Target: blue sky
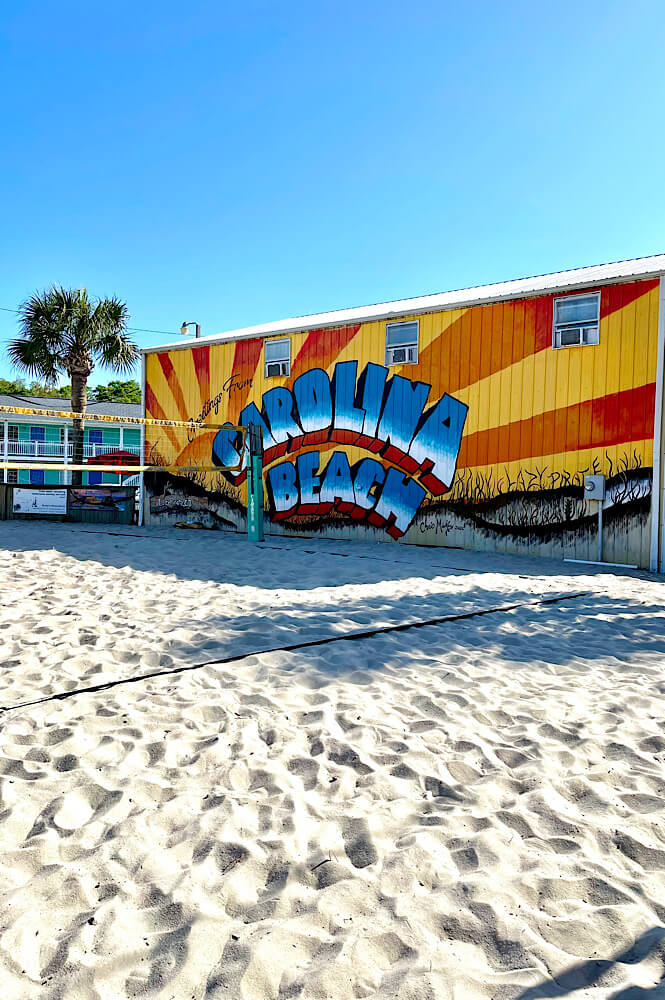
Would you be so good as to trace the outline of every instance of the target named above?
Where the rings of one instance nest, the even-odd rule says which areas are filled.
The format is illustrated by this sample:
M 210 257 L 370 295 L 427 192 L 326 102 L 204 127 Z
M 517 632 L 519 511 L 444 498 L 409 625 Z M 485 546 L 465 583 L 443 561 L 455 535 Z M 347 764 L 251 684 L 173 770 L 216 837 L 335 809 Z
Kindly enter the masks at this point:
M 665 16 L 662 0 L 558 2 L 348 2 L 227 3 L 222 0 L 81 2 L 24 0 L 5 8 L 0 26 L 3 150 L 0 165 L 0 306 L 11 309 L 34 290 L 56 282 L 100 295 L 117 294 L 128 303 L 132 326 L 176 333 L 183 319 L 199 321 L 205 334 L 294 315 L 409 296 L 659 252 L 665 249 L 665 132 L 663 128 Z M 12 375 L 4 347 L 17 330 L 15 314 L 0 311 L 0 378 Z M 141 347 L 175 338 L 136 334 Z M 110 374 L 97 369 L 90 382 L 107 381 Z

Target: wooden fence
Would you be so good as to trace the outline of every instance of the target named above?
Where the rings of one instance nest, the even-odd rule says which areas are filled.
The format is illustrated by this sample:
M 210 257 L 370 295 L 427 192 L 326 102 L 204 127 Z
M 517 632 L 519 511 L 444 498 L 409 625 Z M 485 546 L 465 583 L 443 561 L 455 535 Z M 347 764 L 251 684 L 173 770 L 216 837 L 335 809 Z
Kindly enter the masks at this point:
M 95 523 L 131 524 L 135 519 L 136 487 L 98 485 L 84 487 L 8 484 L 0 484 L 0 519 L 44 520 Z

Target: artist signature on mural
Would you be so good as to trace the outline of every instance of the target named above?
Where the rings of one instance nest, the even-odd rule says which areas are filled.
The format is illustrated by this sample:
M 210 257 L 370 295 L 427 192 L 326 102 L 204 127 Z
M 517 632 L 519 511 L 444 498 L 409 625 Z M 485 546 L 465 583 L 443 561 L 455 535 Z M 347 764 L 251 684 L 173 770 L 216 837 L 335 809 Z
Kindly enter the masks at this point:
M 233 373 L 224 383 L 220 392 L 206 401 L 199 415 L 190 424 L 188 431 L 188 440 L 191 444 L 196 435 L 198 426 L 205 422 L 206 418 L 212 413 L 216 416 L 218 415 L 220 406 L 225 396 L 231 397 L 232 393 L 252 387 L 252 378 L 241 379 L 238 373 Z
M 417 521 L 417 526 L 422 534 L 429 533 L 433 533 L 437 535 L 442 534 L 446 535 L 453 531 L 460 531 L 464 529 L 453 519 L 440 514 L 427 514 Z

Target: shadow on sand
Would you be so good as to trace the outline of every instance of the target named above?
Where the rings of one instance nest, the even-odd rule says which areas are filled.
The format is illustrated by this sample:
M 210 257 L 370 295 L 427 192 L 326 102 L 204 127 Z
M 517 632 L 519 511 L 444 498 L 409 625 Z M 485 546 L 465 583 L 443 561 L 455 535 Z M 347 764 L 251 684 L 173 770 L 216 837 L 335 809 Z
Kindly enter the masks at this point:
M 660 952 L 661 960 L 665 960 L 665 928 L 657 926 L 647 931 L 627 949 L 611 959 L 592 959 L 579 963 L 553 979 L 521 992 L 514 1000 L 541 1000 L 541 998 L 560 998 L 579 990 L 603 985 L 607 988 L 609 976 L 620 965 L 636 965 L 656 950 Z M 605 994 L 611 1000 L 640 1000 L 648 998 L 654 999 L 665 997 L 665 986 L 662 979 L 660 984 L 652 987 L 641 987 L 633 986 L 622 988 L 617 992 Z
M 96 525 L 15 521 L 0 521 L 0 548 L 17 551 L 41 551 L 54 548 L 64 555 L 92 560 L 108 566 L 174 575 L 181 579 L 248 585 L 264 589 L 286 586 L 279 566 L 285 555 L 301 556 L 309 578 L 289 581 L 288 588 L 308 590 L 313 586 L 343 585 L 405 579 L 414 575 L 430 577 L 460 573 L 504 573 L 518 576 L 524 580 L 554 577 L 570 577 L 603 573 L 647 577 L 647 573 L 613 568 L 609 570 L 551 559 L 476 552 L 469 550 L 379 542 L 369 542 L 281 536 L 267 536 L 265 542 L 258 545 L 249 543 L 243 535 L 226 531 L 179 531 L 173 528 L 140 529 L 130 526 Z M 262 553 L 259 574 L 254 556 L 258 550 Z M 310 583 L 310 574 L 319 577 L 315 583 Z
M 358 656 L 312 655 L 312 669 L 331 677 L 352 673 L 349 663 L 361 661 L 364 672 L 376 670 L 403 660 L 403 654 L 454 660 L 461 646 L 483 659 L 500 657 L 522 668 L 570 667 L 578 671 L 598 659 L 619 672 L 635 669 L 630 661 L 662 658 L 665 654 L 664 604 L 608 595 L 600 573 L 589 588 L 589 569 L 542 559 L 491 557 L 465 551 L 358 543 L 271 541 L 259 549 L 239 537 L 204 533 L 115 535 L 100 531 L 82 532 L 83 526 L 37 523 L 5 522 L 0 525 L 0 546 L 21 551 L 50 548 L 78 559 L 173 576 L 175 588 L 182 578 L 199 579 L 233 588 L 252 587 L 267 595 L 247 611 L 236 598 L 212 602 L 209 615 L 194 622 L 181 607 L 165 617 L 161 651 L 166 667 L 234 659 L 332 637 L 353 639 Z M 360 588 L 372 584 L 413 580 L 415 593 L 364 595 Z M 449 616 L 465 618 L 394 633 L 381 630 Z M 179 629 L 195 632 L 187 644 L 176 638 Z M 354 638 L 354 633 L 378 629 L 376 638 Z M 567 595 L 561 603 L 538 603 L 557 595 Z M 133 668 L 131 680 L 145 672 Z M 497 578 L 507 584 L 503 590 L 496 587 Z M 274 605 L 269 591 L 279 592 Z M 283 599 L 296 589 L 297 597 Z M 512 604 L 525 605 L 506 612 Z M 348 586 L 359 587 L 349 595 Z

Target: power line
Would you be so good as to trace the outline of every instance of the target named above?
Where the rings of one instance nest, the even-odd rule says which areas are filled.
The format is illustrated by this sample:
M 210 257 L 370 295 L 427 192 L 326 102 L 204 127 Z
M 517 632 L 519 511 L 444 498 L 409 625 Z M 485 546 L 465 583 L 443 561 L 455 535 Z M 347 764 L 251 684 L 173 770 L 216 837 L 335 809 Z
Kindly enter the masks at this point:
M 131 332 L 138 332 L 155 334 L 167 336 L 180 336 L 179 332 L 168 331 L 154 330 L 139 328 L 134 328 L 128 327 L 127 329 Z
M 172 336 L 176 337 L 180 334 L 173 331 L 168 331 L 140 328 L 127 327 L 128 332 L 136 332 L 152 334 L 163 336 Z M 16 314 L 19 314 L 19 310 L 6 307 L 0 307 L 0 311 Z

